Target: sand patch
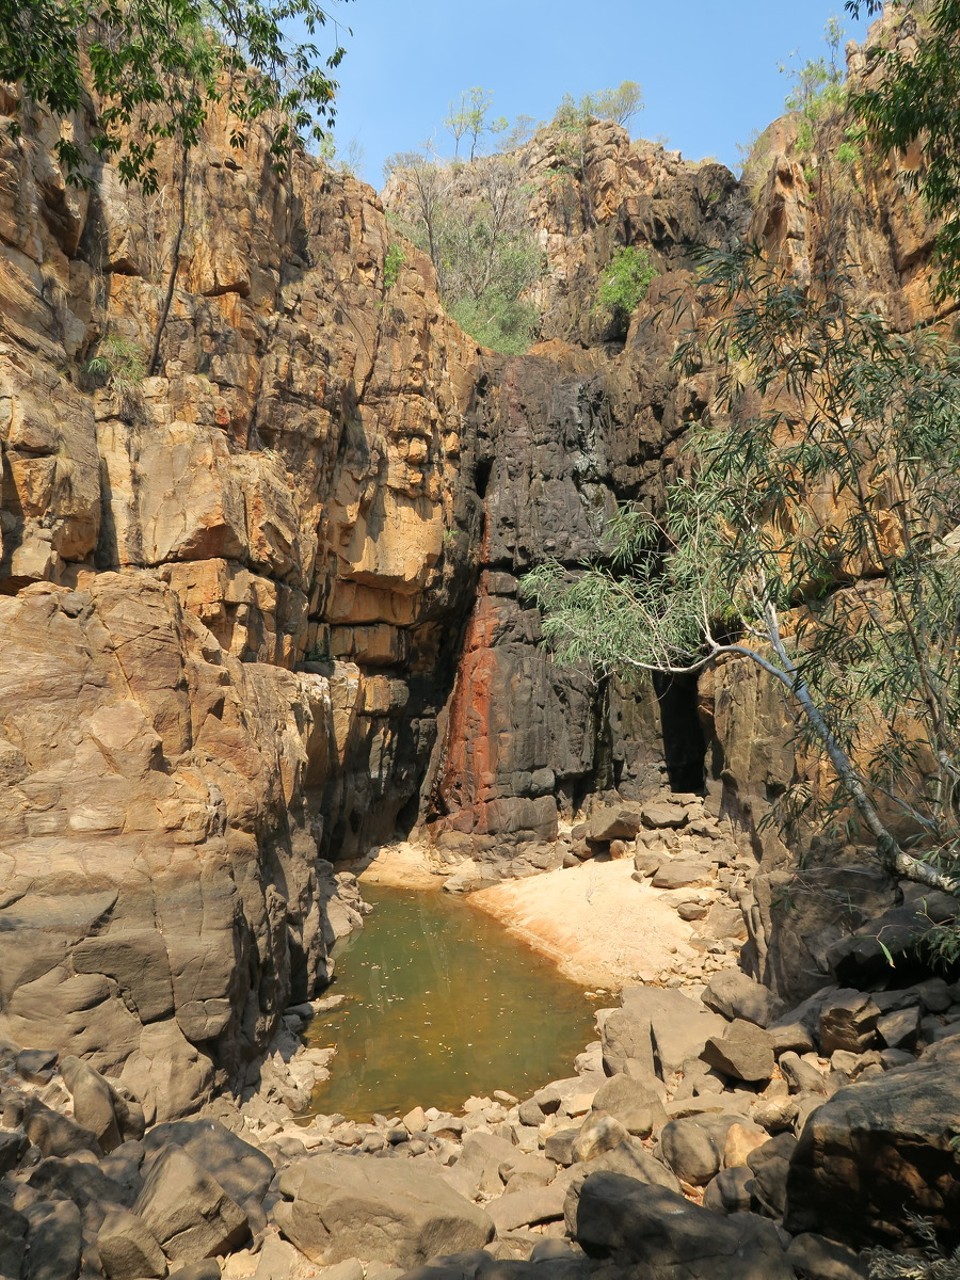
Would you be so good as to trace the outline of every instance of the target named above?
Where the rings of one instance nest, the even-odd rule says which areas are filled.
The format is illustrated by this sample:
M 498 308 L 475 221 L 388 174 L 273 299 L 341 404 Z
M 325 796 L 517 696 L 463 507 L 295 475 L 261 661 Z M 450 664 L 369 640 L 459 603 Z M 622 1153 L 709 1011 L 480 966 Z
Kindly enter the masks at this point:
M 639 979 L 651 981 L 663 970 L 673 967 L 678 957 L 693 958 L 696 953 L 687 943 L 693 931 L 676 913 L 675 895 L 665 894 L 632 879 L 633 859 L 592 860 L 579 865 L 493 886 L 469 895 L 468 904 L 491 915 L 538 952 L 549 956 L 569 979 L 587 985 L 615 989 Z
M 359 881 L 406 889 L 441 889 L 445 878 L 451 874 L 451 867 L 444 865 L 423 846 L 404 841 L 379 847 L 357 872 Z

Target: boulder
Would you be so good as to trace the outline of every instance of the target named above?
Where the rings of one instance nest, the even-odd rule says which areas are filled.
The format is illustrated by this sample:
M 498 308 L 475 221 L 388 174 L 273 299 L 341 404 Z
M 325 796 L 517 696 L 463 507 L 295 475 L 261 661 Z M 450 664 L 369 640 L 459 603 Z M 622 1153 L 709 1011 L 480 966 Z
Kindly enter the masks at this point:
M 623 1071 L 627 1060 L 635 1060 L 643 1064 L 650 1074 L 654 1074 L 654 1060 L 651 1024 L 648 1017 L 633 1014 L 628 1010 L 621 1008 L 601 1012 L 603 1016 L 597 1015 L 601 1036 L 603 1069 L 607 1075 L 613 1076 Z
M 858 991 L 841 989 L 824 1001 L 820 1011 L 819 1034 L 821 1051 L 826 1057 L 839 1049 L 860 1053 L 874 1046 L 877 1041 L 877 1029 L 880 1011 L 869 995 Z
M 752 1022 L 740 1020 L 730 1024 L 721 1036 L 712 1036 L 707 1040 L 702 1053 L 703 1060 L 727 1076 L 747 1082 L 768 1081 L 772 1075 L 775 1063 L 773 1050 L 766 1032 Z
M 82 1243 L 81 1216 L 79 1208 L 67 1199 L 37 1201 L 24 1207 L 24 1214 L 29 1224 L 26 1280 L 75 1280 L 79 1273 Z
M 612 1116 L 603 1113 L 589 1115 L 581 1127 L 572 1146 L 572 1154 L 574 1162 L 589 1161 L 618 1145 L 629 1136 L 625 1126 Z
M 783 1003 L 764 986 L 737 969 L 727 969 L 713 976 L 701 998 L 707 1007 L 730 1020 L 745 1020 L 764 1028 L 783 1013 Z
M 26 1251 L 26 1238 L 29 1222 L 23 1214 L 15 1211 L 4 1203 L 0 1215 L 0 1276 L 10 1277 L 14 1280 L 20 1280 Z
M 691 811 L 687 804 L 670 799 L 663 799 L 649 802 L 643 806 L 642 813 L 643 825 L 649 829 L 680 828 L 686 825 L 691 815 Z
M 104 1152 L 108 1153 L 120 1145 L 125 1138 L 136 1135 L 121 1133 L 114 1104 L 115 1093 L 101 1074 L 76 1057 L 67 1055 L 62 1058 L 60 1064 L 61 1076 L 73 1100 L 73 1115 L 77 1123 L 94 1134 Z
M 791 1050 L 780 1055 L 779 1065 L 782 1076 L 792 1093 L 826 1095 L 828 1091 L 827 1082 L 822 1072 L 812 1063 Z
M 588 1162 L 572 1165 L 564 1180 L 567 1187 L 567 1199 L 565 1203 L 565 1213 L 569 1212 L 572 1199 L 579 1195 L 580 1189 L 588 1176 L 598 1172 L 617 1173 L 650 1185 L 659 1186 L 677 1193 L 681 1191 L 680 1183 L 671 1170 L 648 1150 L 636 1138 L 628 1138 L 617 1146 Z
M 109 1280 L 139 1280 L 150 1277 L 162 1277 L 166 1274 L 167 1260 L 156 1237 L 139 1216 L 122 1209 L 114 1209 L 107 1213 L 97 1235 L 97 1246 L 103 1268 Z
M 687 1059 L 699 1056 L 710 1035 L 722 1035 L 727 1024 L 722 1017 L 705 1009 L 701 1004 L 677 990 L 640 986 L 625 987 L 622 993 L 623 1008 L 626 1015 L 637 1022 L 649 1021 L 657 1073 L 664 1079 L 672 1072 L 680 1069 Z
M 577 1198 L 567 1198 L 566 1230 L 593 1256 L 608 1257 L 621 1266 L 637 1264 L 647 1269 L 644 1274 L 688 1280 L 795 1280 L 793 1269 L 786 1263 L 775 1227 L 746 1213 L 725 1217 L 708 1211 L 663 1188 L 644 1184 L 619 1174 L 600 1172 L 587 1177 Z
M 724 1162 L 730 1133 L 734 1128 L 741 1143 L 748 1137 L 765 1140 L 767 1136 L 759 1127 L 740 1116 L 728 1114 L 705 1114 L 671 1120 L 661 1131 L 659 1150 L 661 1157 L 680 1179 L 692 1185 L 705 1185 L 718 1173 Z M 731 1156 L 737 1158 L 731 1143 Z
M 710 863 L 684 858 L 685 859 L 667 860 L 661 862 L 651 881 L 652 887 L 667 890 L 673 890 L 686 887 L 709 885 L 715 878 L 714 866 Z
M 158 1154 L 172 1147 L 180 1148 L 218 1183 L 232 1200 L 250 1217 L 261 1218 L 260 1204 L 275 1174 L 274 1165 L 268 1156 L 242 1139 L 214 1119 L 171 1121 L 152 1128 L 144 1140 L 147 1172 Z
M 562 1219 L 564 1214 L 564 1202 L 567 1190 L 566 1185 L 556 1183 L 548 1187 L 510 1192 L 486 1204 L 485 1208 L 499 1233 L 541 1223 Z
M 717 1213 L 729 1214 L 749 1211 L 751 1204 L 751 1195 L 747 1188 L 754 1175 L 747 1166 L 737 1166 L 720 1170 L 705 1188 L 703 1199 L 703 1207 Z
M 240 1247 L 250 1235 L 249 1217 L 227 1193 L 220 1183 L 178 1146 L 168 1146 L 157 1158 L 146 1177 L 143 1188 L 133 1208 L 156 1238 L 167 1256 L 173 1261 L 189 1263 L 228 1252 Z
M 354 1257 L 388 1262 L 400 1267 L 414 1267 L 435 1255 L 482 1247 L 494 1235 L 494 1224 L 486 1213 L 460 1196 L 437 1176 L 405 1161 L 356 1156 L 317 1155 L 298 1162 L 283 1173 L 279 1183 L 283 1195 L 293 1197 L 275 1205 L 274 1214 L 283 1234 L 314 1263 L 333 1263 Z
M 885 985 L 891 975 L 891 956 L 899 970 L 904 959 L 911 957 L 916 943 L 930 928 L 932 923 L 941 923 L 954 919 L 958 911 L 958 899 L 939 891 L 924 890 L 918 900 L 893 907 L 873 917 L 866 926 L 853 934 L 846 933 L 827 949 L 826 959 L 837 981 L 847 987 L 868 990 L 872 987 Z
M 868 1262 L 861 1260 L 857 1252 L 815 1233 L 802 1233 L 792 1239 L 786 1250 L 786 1259 L 802 1276 L 812 1276 L 819 1280 L 868 1280 Z
M 585 835 L 587 840 L 596 843 L 607 843 L 614 840 L 632 840 L 640 830 L 643 823 L 642 810 L 638 806 L 627 804 L 619 804 L 604 807 L 594 812 L 587 824 Z
M 82 1151 L 88 1151 L 98 1156 L 103 1154 L 95 1135 L 72 1120 L 42 1103 L 39 1098 L 35 1097 L 28 1101 L 24 1122 L 24 1129 L 30 1142 L 37 1146 L 43 1155 L 63 1157 Z
M 797 1140 L 791 1133 L 783 1132 L 758 1147 L 747 1156 L 747 1164 L 754 1176 L 746 1188 L 750 1191 L 753 1204 L 757 1211 L 778 1220 L 783 1216 L 790 1159 L 797 1146 Z
M 900 1009 L 895 1009 L 881 1015 L 877 1022 L 877 1029 L 881 1043 L 888 1048 L 911 1050 L 915 1048 L 920 1031 L 921 1011 L 917 1004 Z
M 646 1079 L 620 1074 L 613 1077 L 598 1090 L 593 1102 L 593 1112 L 607 1114 L 616 1118 L 630 1134 L 646 1137 L 666 1121 L 666 1113 L 652 1075 Z
M 553 1132 L 547 1135 L 544 1142 L 544 1153 L 547 1158 L 563 1166 L 568 1166 L 574 1162 L 574 1146 L 579 1134 L 579 1128 L 567 1127 Z
M 918 1062 L 841 1089 L 809 1116 L 791 1159 L 787 1184 L 785 1226 L 793 1233 L 814 1231 L 856 1247 L 910 1238 L 908 1213 L 929 1217 L 950 1247 L 960 1242 L 960 1180 L 957 1176 L 955 1135 L 960 1132 L 960 1094 L 956 1088 L 960 1065 L 960 1035 L 931 1047 Z
M 16 1167 L 28 1149 L 29 1142 L 25 1134 L 17 1130 L 0 1130 L 0 1177 Z

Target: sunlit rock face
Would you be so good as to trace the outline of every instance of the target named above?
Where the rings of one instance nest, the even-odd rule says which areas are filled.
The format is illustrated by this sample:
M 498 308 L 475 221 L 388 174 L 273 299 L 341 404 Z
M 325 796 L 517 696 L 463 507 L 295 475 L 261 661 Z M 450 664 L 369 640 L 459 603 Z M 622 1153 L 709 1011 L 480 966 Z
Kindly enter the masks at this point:
M 106 164 L 89 192 L 69 187 L 52 159 L 56 131 L 40 118 L 17 138 L 0 128 L 0 680 L 0 868 L 0 1035 L 85 1055 L 144 1095 L 151 1114 L 175 1116 L 224 1083 L 238 1083 L 289 1001 L 313 994 L 327 974 L 315 859 L 351 856 L 418 821 L 433 837 L 475 840 L 494 858 L 517 840 L 552 838 L 560 820 L 606 788 L 639 797 L 697 774 L 701 753 L 731 815 L 753 825 L 772 786 L 797 768 L 784 709 L 754 677 L 724 666 L 696 691 L 643 693 L 556 667 L 540 645 L 539 618 L 517 590 L 523 572 L 546 555 L 574 566 L 597 551 L 605 519 L 620 500 L 661 494 L 685 433 L 715 392 L 710 369 L 682 378 L 670 361 L 695 312 L 693 245 L 729 247 L 750 236 L 803 276 L 828 249 L 850 263 L 865 296 L 903 325 L 930 318 L 930 228 L 898 192 L 895 164 L 874 166 L 833 204 L 811 186 L 782 129 L 756 201 L 718 164 L 691 164 L 608 123 L 589 127 L 570 183 L 549 132 L 524 149 L 531 224 L 544 251 L 541 343 L 511 359 L 480 348 L 443 314 L 429 260 L 408 244 L 396 282 L 384 282 L 384 256 L 397 237 L 371 190 L 302 156 L 282 180 L 271 171 L 262 135 L 235 153 L 219 118 L 191 157 L 181 260 L 157 376 L 147 369 L 171 262 L 176 202 L 124 187 Z M 596 308 L 597 275 L 622 242 L 647 247 L 658 273 L 624 333 Z M 160 156 L 169 192 L 177 157 Z M 774 861 L 784 847 L 762 836 Z M 4 88 L 0 113 L 17 104 Z
M 124 1077 L 160 1116 L 181 1113 L 226 1080 L 236 1083 L 290 1001 L 312 995 L 327 975 L 315 859 L 353 854 L 389 834 L 426 768 L 473 579 L 479 519 L 463 462 L 479 354 L 440 311 L 428 263 L 411 250 L 398 282 L 385 292 L 381 265 L 391 235 L 373 193 L 303 157 L 283 181 L 270 172 L 263 137 L 234 154 L 218 120 L 191 158 L 182 260 L 164 342 L 163 376 L 145 376 L 174 237 L 172 202 L 123 187 L 107 166 L 89 194 L 68 188 L 49 153 L 56 137 L 49 123 L 0 140 L 0 425 L 2 492 L 0 767 L 3 773 L 0 1027 L 20 1043 L 63 1046 Z

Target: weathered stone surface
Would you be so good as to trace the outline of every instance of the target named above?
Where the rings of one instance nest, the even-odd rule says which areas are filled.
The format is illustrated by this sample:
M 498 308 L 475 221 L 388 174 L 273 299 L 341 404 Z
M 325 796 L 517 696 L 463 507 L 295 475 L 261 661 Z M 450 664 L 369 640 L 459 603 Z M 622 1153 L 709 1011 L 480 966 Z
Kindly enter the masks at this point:
M 726 1026 L 726 1021 L 679 991 L 646 987 L 625 987 L 622 994 L 624 1011 L 628 1017 L 638 1022 L 644 1019 L 649 1021 L 654 1048 L 655 1061 L 659 1074 L 663 1077 L 680 1068 L 687 1059 L 699 1055 L 707 1039 L 714 1034 L 721 1035 Z
M 730 1130 L 735 1127 L 743 1133 L 752 1132 L 759 1140 L 766 1140 L 766 1134 L 739 1115 L 722 1114 L 706 1114 L 675 1119 L 665 1125 L 659 1136 L 659 1150 L 662 1158 L 680 1179 L 694 1185 L 706 1185 L 717 1174 L 724 1162 Z
M 111 1210 L 106 1215 L 97 1235 L 97 1247 L 105 1273 L 112 1280 L 136 1280 L 148 1277 L 162 1277 L 166 1274 L 167 1260 L 156 1237 L 139 1216 L 124 1210 Z
M 20 1280 L 26 1252 L 26 1238 L 28 1227 L 28 1220 L 20 1213 L 5 1207 L 0 1217 L 0 1275 L 9 1276 L 14 1280 Z
M 655 1069 L 654 1051 L 650 1018 L 641 1013 L 636 1015 L 625 1009 L 604 1010 L 598 1018 L 602 1047 L 602 1061 L 605 1072 L 610 1076 L 623 1071 L 626 1063 L 631 1060 L 642 1064 L 644 1069 L 652 1075 Z
M 567 1217 L 567 1229 L 585 1248 L 611 1258 L 619 1264 L 641 1264 L 654 1274 L 682 1276 L 686 1280 L 793 1280 L 794 1272 L 786 1262 L 773 1224 L 761 1224 L 749 1214 L 724 1217 L 707 1211 L 662 1188 L 649 1186 L 618 1174 L 598 1173 L 587 1178 Z
M 745 1212 L 749 1211 L 751 1206 L 751 1196 L 747 1186 L 754 1176 L 749 1167 L 741 1166 L 721 1169 L 705 1188 L 703 1200 L 703 1207 L 714 1212 L 727 1214 Z
M 435 1255 L 480 1247 L 492 1237 L 495 1227 L 487 1214 L 461 1197 L 436 1176 L 402 1162 L 359 1157 L 314 1156 L 294 1165 L 280 1180 L 284 1195 L 293 1192 L 292 1199 L 277 1205 L 274 1211 L 283 1233 L 314 1262 L 331 1263 L 354 1257 L 390 1262 L 401 1267 L 412 1267 Z
M 597 842 L 607 842 L 615 840 L 631 840 L 643 826 L 643 810 L 638 806 L 625 804 L 616 806 L 606 806 L 593 813 L 587 825 L 587 839 Z
M 612 1115 L 633 1135 L 645 1137 L 665 1122 L 666 1114 L 652 1075 L 646 1080 L 622 1074 L 614 1076 L 598 1090 L 593 1102 L 593 1112 Z
M 820 1280 L 867 1280 L 869 1272 L 866 1261 L 862 1261 L 856 1251 L 814 1233 L 804 1233 L 794 1237 L 787 1246 L 786 1259 L 802 1275 L 814 1275 Z
M 690 815 L 688 809 L 685 805 L 669 800 L 661 800 L 648 803 L 643 808 L 643 824 L 649 828 L 679 828 L 686 825 Z
M 232 1200 L 249 1214 L 259 1206 L 274 1176 L 274 1164 L 267 1155 L 243 1140 L 216 1120 L 203 1120 L 171 1122 L 155 1126 L 145 1138 L 144 1147 L 147 1154 L 145 1169 L 149 1170 L 154 1160 L 162 1160 L 166 1151 L 173 1147 L 179 1148 L 218 1183 Z
M 544 1189 L 509 1192 L 483 1206 L 499 1232 L 510 1231 L 522 1227 L 550 1221 L 555 1221 L 563 1218 L 566 1189 L 565 1185 L 555 1185 Z
M 797 1148 L 797 1139 L 790 1133 L 781 1133 L 753 1150 L 747 1157 L 747 1163 L 754 1175 L 748 1186 L 754 1206 L 758 1211 L 779 1221 L 783 1217 L 790 1160 Z
M 242 1244 L 249 1236 L 249 1218 L 217 1181 L 179 1147 L 171 1146 L 163 1151 L 147 1174 L 142 1190 L 132 1210 L 141 1218 L 170 1259 L 181 1262 L 190 1262 L 228 1252 Z
M 66 1199 L 38 1200 L 26 1206 L 23 1211 L 29 1225 L 26 1265 L 26 1280 L 76 1280 L 80 1269 L 82 1241 L 81 1214 L 76 1205 L 67 1200 Z
M 729 1025 L 722 1036 L 712 1036 L 707 1040 L 701 1056 L 709 1064 L 729 1077 L 749 1082 L 769 1081 L 775 1065 L 774 1055 L 769 1038 L 763 1030 L 752 1022 L 738 1020 Z
M 838 1049 L 859 1053 L 874 1046 L 877 1039 L 877 1027 L 880 1011 L 869 996 L 857 991 L 841 990 L 830 997 L 821 1008 L 819 1036 L 821 1052 L 828 1056 Z
M 629 1136 L 625 1126 L 612 1115 L 593 1113 L 586 1118 L 577 1135 L 572 1147 L 573 1162 L 586 1162 L 619 1145 Z
M 790 1162 L 785 1225 L 792 1232 L 816 1231 L 854 1246 L 909 1236 L 906 1210 L 929 1218 L 951 1238 L 960 1219 L 960 1183 L 957 1179 L 953 1135 L 960 1130 L 960 1106 L 955 1085 L 960 1064 L 960 1036 L 930 1048 L 917 1063 L 842 1089 L 811 1114 Z
M 781 1015 L 784 1010 L 782 1002 L 765 987 L 737 969 L 726 969 L 712 976 L 702 997 L 703 1003 L 709 1008 L 731 1020 L 740 1019 L 765 1027 Z
M 715 878 L 714 870 L 711 864 L 690 859 L 678 859 L 661 862 L 651 881 L 654 888 L 669 890 L 710 884 Z

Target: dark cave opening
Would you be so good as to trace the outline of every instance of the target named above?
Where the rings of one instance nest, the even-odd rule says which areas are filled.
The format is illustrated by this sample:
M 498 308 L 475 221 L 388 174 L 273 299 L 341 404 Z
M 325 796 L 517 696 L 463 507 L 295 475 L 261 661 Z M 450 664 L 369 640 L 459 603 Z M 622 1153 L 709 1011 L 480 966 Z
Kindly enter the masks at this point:
M 476 465 L 474 476 L 474 488 L 477 495 L 481 500 L 485 498 L 493 467 L 493 458 L 482 458 Z
M 693 675 L 675 675 L 655 673 L 653 681 L 660 712 L 664 754 L 671 790 L 680 793 L 703 793 L 705 789 L 706 744 L 698 712 L 697 678 Z

